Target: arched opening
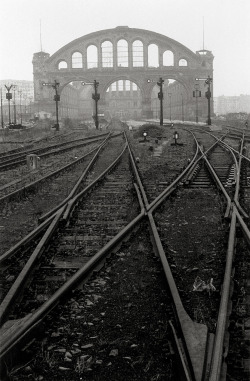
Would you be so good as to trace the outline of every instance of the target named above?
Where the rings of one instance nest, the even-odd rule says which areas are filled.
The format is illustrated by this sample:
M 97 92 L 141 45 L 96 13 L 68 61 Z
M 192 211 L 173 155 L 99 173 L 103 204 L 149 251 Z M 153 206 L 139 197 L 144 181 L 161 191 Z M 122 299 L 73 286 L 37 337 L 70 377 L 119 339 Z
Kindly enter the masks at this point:
M 128 67 L 128 44 L 126 40 L 122 39 L 118 41 L 117 46 L 117 63 L 118 67 Z
M 172 51 L 168 50 L 166 50 L 163 54 L 163 66 L 174 66 L 174 55 Z
M 163 91 L 163 118 L 165 122 L 182 121 L 191 119 L 189 111 L 190 106 L 188 104 L 188 96 L 186 88 L 179 82 L 173 79 L 169 78 L 164 78 Z M 151 109 L 153 118 L 160 119 L 160 102 L 158 96 L 159 90 L 159 86 L 156 84 L 153 89 L 151 95 Z
M 72 68 L 83 68 L 82 55 L 80 52 L 76 52 L 72 54 Z
M 66 61 L 60 61 L 58 65 L 58 69 L 60 70 L 61 69 L 67 69 L 68 67 L 68 65 Z
M 188 66 L 188 64 L 186 59 L 180 59 L 179 62 L 179 66 Z
M 97 68 L 98 66 L 98 54 L 97 47 L 94 45 L 89 45 L 87 49 L 87 68 L 89 69 L 93 68 Z
M 108 68 L 113 67 L 113 45 L 110 41 L 106 41 L 101 44 L 102 63 L 102 65 L 103 68 Z
M 64 121 L 69 120 L 77 126 L 80 127 L 87 124 L 91 128 L 95 128 L 94 126 L 95 104 L 92 98 L 92 94 L 94 93 L 94 86 L 91 84 L 86 84 L 82 81 L 78 80 L 79 81 L 73 81 L 66 85 L 62 90 L 59 105 L 59 120 Z M 100 106 L 98 109 L 98 114 L 100 111 Z
M 108 88 L 106 92 L 105 101 L 106 105 L 106 109 L 110 116 L 111 117 L 117 117 L 123 120 L 136 119 L 141 118 L 142 112 L 142 99 L 141 92 L 137 85 L 133 82 L 128 80 L 119 80 L 112 83 Z
M 133 65 L 133 67 L 142 67 L 144 66 L 143 51 L 143 43 L 139 40 L 137 40 L 133 42 L 132 47 Z
M 155 44 L 150 44 L 148 47 L 148 67 L 159 67 L 159 50 L 157 45 Z

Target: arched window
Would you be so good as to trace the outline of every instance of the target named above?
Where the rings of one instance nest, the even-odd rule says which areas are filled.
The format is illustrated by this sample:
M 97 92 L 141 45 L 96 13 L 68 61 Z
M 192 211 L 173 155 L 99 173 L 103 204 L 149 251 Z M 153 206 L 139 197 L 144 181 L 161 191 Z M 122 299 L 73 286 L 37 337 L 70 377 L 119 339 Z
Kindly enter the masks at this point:
M 158 46 L 154 44 L 150 44 L 148 47 L 148 67 L 159 67 L 159 57 Z
M 123 80 L 119 80 L 118 83 L 118 91 L 123 91 Z
M 174 66 L 174 55 L 172 51 L 168 50 L 166 50 L 163 54 L 163 66 Z
M 119 80 L 115 82 L 114 82 L 110 85 L 106 91 L 107 92 L 115 92 L 119 91 L 120 92 L 125 91 L 130 92 L 131 90 L 134 91 L 138 91 L 140 90 L 137 85 L 129 80 Z
M 187 60 L 185 59 L 180 59 L 179 62 L 179 66 L 187 66 Z
M 130 91 L 130 86 L 131 82 L 128 80 L 126 80 L 125 83 L 125 89 L 126 91 Z
M 83 67 L 82 60 L 82 54 L 80 52 L 76 52 L 72 54 L 72 68 L 81 68 Z
M 94 45 L 89 45 L 87 49 L 87 67 L 88 69 L 93 68 L 97 68 L 98 66 L 98 58 L 97 47 Z
M 143 43 L 139 40 L 137 40 L 133 42 L 132 47 L 133 63 L 133 67 L 142 67 L 144 66 L 143 51 Z
M 126 40 L 122 39 L 118 41 L 117 46 L 117 63 L 118 67 L 128 67 L 128 44 Z
M 68 66 L 66 61 L 60 61 L 58 65 L 58 69 L 60 70 L 61 69 L 67 69 L 68 67 Z
M 111 85 L 110 89 L 112 89 L 109 91 L 116 91 L 117 87 L 117 82 L 113 82 Z
M 138 90 L 138 86 L 133 82 L 132 83 L 132 89 L 133 91 L 137 91 Z
M 102 58 L 102 67 L 113 67 L 113 46 L 111 42 L 109 41 L 104 41 L 101 46 Z

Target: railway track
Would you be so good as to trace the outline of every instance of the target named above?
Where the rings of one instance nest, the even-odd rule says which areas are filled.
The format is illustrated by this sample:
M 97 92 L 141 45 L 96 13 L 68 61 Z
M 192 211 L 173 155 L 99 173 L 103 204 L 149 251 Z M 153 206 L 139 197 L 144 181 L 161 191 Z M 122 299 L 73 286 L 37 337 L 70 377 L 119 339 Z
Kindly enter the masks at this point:
M 137 173 L 135 161 L 130 163 L 134 169 L 133 176 L 137 183 L 135 187 L 138 198 L 133 207 L 129 207 L 131 200 L 127 202 L 123 192 L 126 184 L 127 196 L 131 197 L 131 171 L 129 180 L 124 181 L 124 169 L 120 174 L 116 182 L 113 173 L 108 175 L 105 191 L 100 190 L 101 195 L 96 193 L 97 188 L 90 192 L 94 202 L 89 198 L 83 212 L 78 210 L 84 190 L 63 209 L 54 216 L 54 224 L 60 220 L 59 228 L 64 230 L 66 222 L 67 241 L 63 236 L 62 230 L 48 250 L 48 261 L 41 265 L 47 272 L 54 260 L 54 268 L 60 272 L 63 266 L 64 278 L 70 277 L 65 285 L 60 287 L 63 297 L 73 288 L 82 284 L 84 278 L 88 278 L 93 267 L 93 261 L 102 262 L 104 254 L 116 253 L 121 265 L 124 260 L 128 265 L 135 242 L 133 238 L 138 230 L 138 222 L 146 229 L 143 221 L 148 220 L 150 234 L 157 261 L 162 263 L 168 287 L 164 291 L 164 298 L 170 298 L 173 302 L 171 309 L 164 308 L 164 319 L 161 323 L 165 329 L 159 329 L 162 336 L 158 338 L 158 346 L 163 336 L 173 344 L 164 349 L 168 367 L 162 365 L 161 371 L 154 373 L 163 378 L 163 370 L 172 372 L 170 377 L 176 377 L 176 371 L 180 380 L 218 380 L 226 376 L 227 371 L 234 372 L 225 363 L 223 347 L 232 355 L 236 349 L 227 342 L 227 324 L 230 319 L 229 315 L 232 263 L 237 218 L 244 242 L 247 257 L 249 230 L 244 224 L 246 213 L 236 200 L 238 189 L 240 171 L 237 170 L 236 183 L 231 186 L 230 194 L 225 190 L 232 163 L 240 170 L 240 163 L 224 155 L 216 142 L 213 155 L 207 147 L 200 150 L 197 145 L 196 153 L 190 162 L 185 159 L 177 173 L 153 188 L 150 180 L 144 190 L 139 175 L 141 167 Z M 118 266 L 112 262 L 103 269 L 101 275 L 75 293 L 65 307 L 59 306 L 60 316 L 66 319 L 66 324 L 60 319 L 59 326 L 53 322 L 52 337 L 67 340 L 69 332 L 75 332 L 71 345 L 66 348 L 61 342 L 47 337 L 49 344 L 46 348 L 46 356 L 55 356 L 60 366 L 56 369 L 52 366 L 55 377 L 65 380 L 72 376 L 67 372 L 93 380 L 93 376 L 98 374 L 108 378 L 115 368 L 120 378 L 119 364 L 123 366 L 129 376 L 143 379 L 136 362 L 127 353 L 137 346 L 129 340 L 117 349 L 114 342 L 103 347 L 97 353 L 92 335 L 99 330 L 95 326 L 98 320 L 86 318 L 95 307 L 99 312 L 106 306 L 104 302 L 98 310 L 101 284 L 105 286 L 113 275 L 110 268 Z M 26 335 L 26 329 L 34 328 L 43 315 L 44 304 L 51 311 L 58 303 L 57 291 L 46 301 L 51 287 L 49 282 L 44 290 L 45 279 L 40 279 L 41 289 L 35 286 L 29 287 L 36 292 L 23 298 L 30 305 L 22 319 L 12 327 L 13 337 L 8 336 L 10 331 L 5 330 L 6 340 L 2 356 L 6 361 L 11 355 L 15 341 Z M 112 222 L 110 229 L 115 237 L 105 242 L 99 241 L 99 246 L 92 247 L 88 235 L 79 233 L 92 228 L 91 219 L 98 217 L 103 210 L 103 204 L 107 207 L 109 217 L 114 213 L 115 229 Z M 203 159 L 215 184 L 220 188 L 219 194 L 215 188 L 185 187 L 186 181 Z M 63 255 L 67 251 L 79 261 L 78 255 L 83 249 L 95 255 L 77 271 L 78 266 L 69 267 L 69 260 L 53 259 L 55 254 L 61 253 L 61 247 Z M 91 344 L 82 343 L 77 334 L 80 328 L 74 321 L 76 316 L 86 329 L 85 339 L 90 340 Z M 120 351 L 124 354 L 119 363 L 112 359 L 109 372 L 107 367 L 100 369 L 99 365 L 111 358 L 116 357 Z M 152 251 L 148 242 L 137 241 L 137 251 Z M 131 214 L 129 219 L 123 221 L 123 231 L 119 229 L 120 216 L 125 215 L 124 203 L 127 204 L 127 215 Z M 108 229 L 106 224 L 111 218 L 104 218 L 101 223 L 93 223 L 99 228 L 105 226 L 105 237 L 110 238 L 107 233 Z M 246 362 L 237 370 L 238 374 L 249 375 Z M 152 360 L 148 359 L 144 366 L 144 375 L 149 371 Z M 63 276 L 52 272 L 52 281 L 60 281 Z M 96 230 L 93 241 L 102 238 L 101 230 Z M 158 164 L 158 172 L 155 178 L 156 184 L 162 173 Z M 132 240 L 122 244 L 121 237 L 128 239 L 128 233 Z M 122 294 L 127 306 L 128 290 Z M 124 204 L 120 199 L 116 205 L 116 194 L 123 197 Z M 230 225 L 223 217 L 226 208 Z M 223 291 L 221 298 L 218 291 L 223 283 Z M 110 294 L 113 287 L 109 285 L 105 289 Z M 223 160 L 223 172 L 217 164 Z M 139 230 L 139 236 L 145 238 L 145 232 Z M 22 379 L 22 372 L 16 372 L 18 379 Z M 208 293 L 199 292 L 199 287 L 203 287 Z M 72 215 L 69 210 L 78 203 Z M 173 353 L 178 366 L 173 366 Z M 110 323 L 112 309 L 107 312 Z M 38 306 L 39 298 L 43 305 L 34 311 Z M 16 305 L 17 312 L 22 307 L 20 303 Z M 156 353 L 157 344 L 150 352 Z M 159 186 L 166 185 L 162 193 Z M 143 277 L 139 289 L 143 290 Z M 71 222 L 67 222 L 67 216 L 71 216 Z M 147 174 L 142 181 L 147 183 Z M 199 215 L 193 210 L 198 207 Z M 116 312 L 117 308 L 113 303 L 112 307 Z M 29 310 L 33 316 L 26 315 Z M 121 270 L 127 272 L 130 267 Z M 204 138 L 203 145 L 208 143 Z M 238 157 L 242 155 L 242 147 Z M 101 321 L 99 327 L 104 326 Z M 66 329 L 70 323 L 70 330 Z M 122 250 L 117 251 L 121 245 Z
M 28 170 L 25 168 L 17 179 L 11 181 L 7 180 L 10 179 L 13 172 L 9 171 L 8 175 L 5 175 L 5 179 L 8 181 L 4 185 L 0 187 L 0 203 L 10 199 L 10 198 L 14 199 L 14 196 L 19 199 L 21 198 L 21 194 L 27 192 L 29 188 L 33 188 L 35 187 L 30 185 L 35 182 L 37 185 L 55 176 L 56 177 L 59 173 L 74 167 L 74 166 L 81 162 L 83 156 L 97 147 L 99 142 L 94 142 L 90 141 L 89 143 L 78 149 L 74 148 L 70 153 L 65 155 L 63 154 L 57 159 L 53 159 L 51 162 L 51 158 L 44 159 L 38 169 L 32 170 Z
M 104 134 L 99 136 L 94 135 L 94 136 L 86 138 L 87 137 L 77 139 L 70 141 L 68 141 L 54 145 L 48 145 L 42 148 L 34 149 L 29 150 L 21 153 L 12 154 L 1 158 L 0 167 L 0 171 L 5 171 L 16 167 L 20 165 L 26 164 L 27 160 L 27 155 L 34 154 L 39 155 L 40 158 L 44 158 L 48 156 L 60 154 L 67 151 L 80 147 L 86 144 L 86 141 L 93 140 L 97 140 L 108 134 Z

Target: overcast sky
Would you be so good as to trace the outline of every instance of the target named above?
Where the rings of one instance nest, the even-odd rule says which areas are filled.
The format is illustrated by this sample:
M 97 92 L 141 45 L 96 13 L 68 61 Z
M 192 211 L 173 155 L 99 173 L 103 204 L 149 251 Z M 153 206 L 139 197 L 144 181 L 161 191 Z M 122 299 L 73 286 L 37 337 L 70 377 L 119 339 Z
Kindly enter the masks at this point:
M 204 45 L 205 49 L 211 50 L 214 56 L 214 96 L 250 94 L 250 0 L 0 0 L 1 6 L 0 37 L 0 79 L 9 79 L 32 80 L 33 76 L 32 58 L 34 53 L 41 50 L 40 37 L 40 22 L 41 24 L 42 49 L 51 55 L 68 43 L 75 39 L 95 31 L 123 26 L 150 30 L 167 36 L 183 44 L 194 52 L 203 48 L 203 19 L 204 21 Z

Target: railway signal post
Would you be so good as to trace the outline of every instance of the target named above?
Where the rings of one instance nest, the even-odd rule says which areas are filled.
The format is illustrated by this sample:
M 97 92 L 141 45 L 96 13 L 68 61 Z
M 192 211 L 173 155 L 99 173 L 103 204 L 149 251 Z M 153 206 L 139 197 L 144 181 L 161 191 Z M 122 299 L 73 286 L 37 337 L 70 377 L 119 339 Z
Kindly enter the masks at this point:
M 160 125 L 163 126 L 163 91 L 162 89 L 164 81 L 161 77 L 158 82 L 157 83 L 157 84 L 160 88 L 160 90 L 158 94 L 158 97 L 160 101 Z
M 157 81 L 157 85 L 160 87 L 160 91 L 158 93 L 158 97 L 160 101 L 160 125 L 163 126 L 163 89 L 162 91 L 164 81 L 160 76 L 158 83 Z M 155 81 L 148 79 L 147 81 L 148 83 L 152 83 Z
M 94 117 L 96 129 L 100 128 L 99 127 L 98 112 L 98 102 L 100 99 L 100 93 L 97 92 L 97 91 L 99 84 L 95 79 L 94 82 L 81 82 L 82 85 L 93 85 L 94 87 L 94 93 L 92 94 L 92 98 L 95 102 L 95 115 Z
M 56 123 L 54 127 L 55 127 L 57 132 L 59 129 L 58 111 L 58 103 L 60 100 L 60 95 L 58 93 L 58 88 L 60 84 L 55 80 L 54 79 L 54 83 L 44 83 L 41 85 L 45 86 L 49 86 L 53 88 L 54 88 L 55 92 L 54 99 L 56 103 Z
M 10 101 L 12 98 L 12 93 L 10 93 L 10 91 L 13 86 L 14 85 L 7 86 L 6 84 L 5 87 L 7 89 L 6 98 L 8 101 L 9 117 L 9 125 L 11 124 L 10 107 Z
M 100 99 L 100 95 L 101 94 L 97 93 L 97 89 L 99 84 L 100 83 L 95 80 L 94 81 L 94 91 L 95 91 L 93 95 L 92 93 L 92 99 L 94 99 L 95 103 L 95 124 L 97 130 L 99 126 L 98 113 L 98 100 Z
M 196 123 L 198 123 L 198 97 L 201 97 L 201 91 L 199 89 L 199 84 L 196 84 L 195 86 L 195 90 L 193 92 L 193 97 L 197 98 L 196 99 Z
M 205 95 L 208 100 L 208 115 L 207 124 L 210 125 L 211 125 L 211 116 L 210 105 L 211 91 L 211 87 L 212 79 L 208 74 L 208 77 L 206 78 L 196 78 L 197 81 L 202 80 L 204 80 L 206 85 L 208 85 L 208 89 L 205 94 Z

